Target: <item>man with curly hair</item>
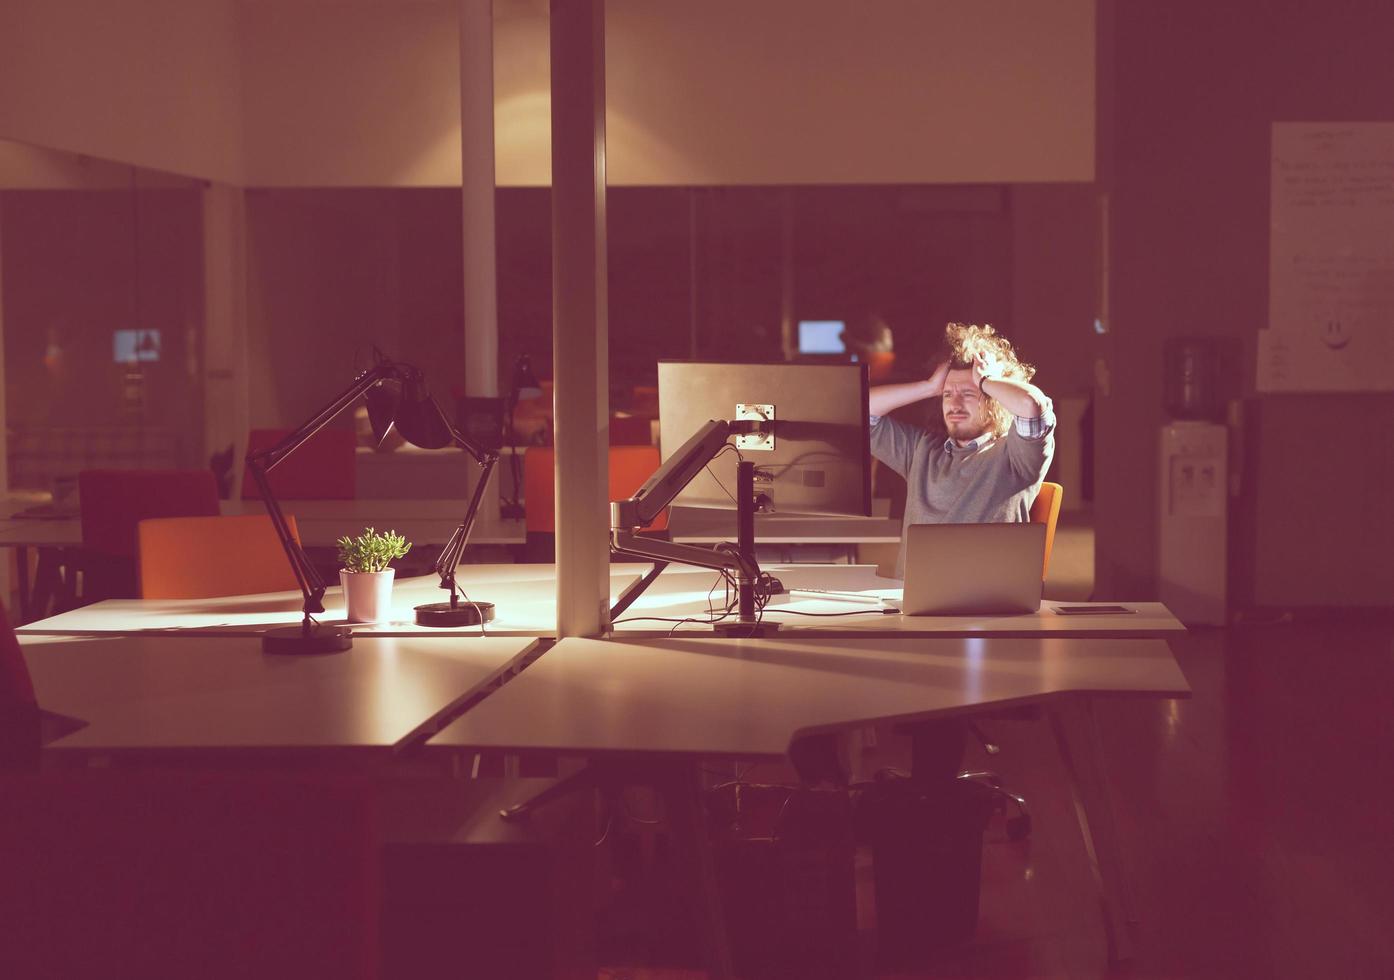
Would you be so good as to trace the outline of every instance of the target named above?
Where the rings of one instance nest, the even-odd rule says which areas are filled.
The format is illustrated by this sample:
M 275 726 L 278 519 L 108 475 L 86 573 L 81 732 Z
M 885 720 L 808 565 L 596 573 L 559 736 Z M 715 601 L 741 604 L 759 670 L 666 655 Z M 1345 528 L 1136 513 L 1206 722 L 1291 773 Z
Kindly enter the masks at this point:
M 1031 382 L 1035 369 L 1019 359 L 1011 344 L 990 326 L 949 323 L 945 330 L 948 355 L 925 380 L 875 387 L 870 391 L 871 454 L 907 480 L 904 524 L 1025 522 L 1053 456 L 1055 421 L 1051 399 Z M 941 401 L 944 431 L 931 431 L 887 416 L 896 409 L 930 397 Z M 895 567 L 897 577 L 904 577 L 904 540 Z

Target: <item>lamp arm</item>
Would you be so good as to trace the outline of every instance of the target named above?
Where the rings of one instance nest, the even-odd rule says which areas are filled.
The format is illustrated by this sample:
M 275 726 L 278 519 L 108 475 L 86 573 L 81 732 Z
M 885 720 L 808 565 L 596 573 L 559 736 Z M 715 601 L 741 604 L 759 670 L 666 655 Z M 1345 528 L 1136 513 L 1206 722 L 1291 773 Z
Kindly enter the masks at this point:
M 435 563 L 435 572 L 441 578 L 440 588 L 450 590 L 452 607 L 457 604 L 457 588 L 455 580 L 455 572 L 462 557 L 488 485 L 500 454 L 491 451 L 478 450 L 477 460 L 481 462 L 481 471 L 463 521 L 455 530 Z M 462 447 L 473 454 L 477 451 L 457 434 Z
M 322 599 L 326 586 L 301 546 L 291 533 L 279 504 L 270 488 L 266 471 L 258 458 L 249 455 L 246 461 L 247 468 L 257 485 L 276 534 L 283 548 L 304 598 L 302 609 L 307 619 L 310 614 L 325 612 Z
M 245 455 L 246 469 L 256 482 L 260 495 L 304 597 L 303 609 L 307 630 L 310 614 L 325 612 L 322 600 L 326 586 L 301 546 L 294 539 L 278 502 L 269 484 L 268 473 L 330 421 L 382 380 L 395 376 L 398 367 L 390 361 L 382 357 L 369 369 L 363 372 L 322 410 L 270 448 Z
M 399 366 L 384 358 L 375 363 L 373 367 L 359 374 L 350 385 L 314 416 L 273 446 L 255 453 L 247 453 L 246 460 L 249 464 L 254 461 L 268 473 L 307 440 L 381 381 L 398 375 Z M 263 497 L 268 493 L 267 488 L 262 486 Z

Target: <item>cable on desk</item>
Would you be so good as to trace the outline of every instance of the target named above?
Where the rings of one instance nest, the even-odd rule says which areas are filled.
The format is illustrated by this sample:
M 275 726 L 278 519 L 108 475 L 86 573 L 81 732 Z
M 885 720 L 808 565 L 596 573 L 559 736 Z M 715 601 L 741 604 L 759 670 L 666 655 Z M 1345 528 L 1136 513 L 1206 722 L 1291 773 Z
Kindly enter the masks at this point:
M 466 591 L 460 588 L 460 593 L 466 602 L 473 606 L 479 619 L 479 627 L 481 631 L 481 636 L 484 637 L 488 636 L 482 611 L 477 603 L 470 599 Z
M 893 610 L 873 606 L 863 610 L 832 613 L 821 613 L 796 610 L 780 607 L 769 610 L 773 613 L 817 617 L 865 616 L 872 613 L 887 614 L 894 614 Z

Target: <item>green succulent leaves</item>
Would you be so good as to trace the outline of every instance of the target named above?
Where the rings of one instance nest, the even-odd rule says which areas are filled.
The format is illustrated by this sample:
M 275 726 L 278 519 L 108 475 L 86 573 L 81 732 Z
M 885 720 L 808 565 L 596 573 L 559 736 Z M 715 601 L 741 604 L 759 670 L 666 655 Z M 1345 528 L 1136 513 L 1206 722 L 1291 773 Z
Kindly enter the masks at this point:
M 376 532 L 374 528 L 368 526 L 359 537 L 341 536 L 337 542 L 339 561 L 345 570 L 352 573 L 377 573 L 387 570 L 391 562 L 405 556 L 411 550 L 411 543 L 394 531 Z

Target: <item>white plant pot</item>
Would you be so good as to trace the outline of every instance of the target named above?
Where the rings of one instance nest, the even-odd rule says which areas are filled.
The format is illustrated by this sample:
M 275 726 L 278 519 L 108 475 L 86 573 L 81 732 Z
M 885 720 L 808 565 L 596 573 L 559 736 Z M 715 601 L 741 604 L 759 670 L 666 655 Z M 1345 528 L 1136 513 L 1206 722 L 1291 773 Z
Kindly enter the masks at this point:
M 382 572 L 372 573 L 356 573 L 340 569 L 340 580 L 346 602 L 346 620 L 351 623 L 376 623 L 390 618 L 392 606 L 391 597 L 395 570 L 390 568 Z

